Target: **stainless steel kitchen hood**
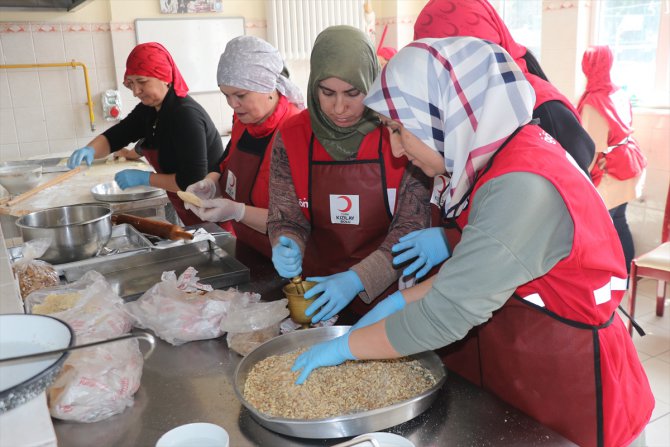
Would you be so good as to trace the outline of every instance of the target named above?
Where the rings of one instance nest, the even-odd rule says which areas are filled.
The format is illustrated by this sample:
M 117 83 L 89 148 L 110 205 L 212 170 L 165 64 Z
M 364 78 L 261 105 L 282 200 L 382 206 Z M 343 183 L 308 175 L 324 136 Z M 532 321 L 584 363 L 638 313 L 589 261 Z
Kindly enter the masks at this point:
M 0 9 L 24 10 L 25 11 L 73 11 L 82 7 L 86 4 L 91 2 L 93 0 L 0 0 Z

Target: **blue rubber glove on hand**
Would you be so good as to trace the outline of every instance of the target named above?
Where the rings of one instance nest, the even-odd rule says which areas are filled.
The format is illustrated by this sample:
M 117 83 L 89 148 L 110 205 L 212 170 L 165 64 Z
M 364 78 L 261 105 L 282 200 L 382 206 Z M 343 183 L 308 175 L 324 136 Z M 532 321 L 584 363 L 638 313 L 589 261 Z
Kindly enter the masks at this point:
M 85 147 L 78 149 L 73 152 L 68 160 L 67 165 L 70 170 L 80 165 L 83 160 L 89 166 L 93 163 L 95 153 L 95 149 L 89 146 L 85 146 Z
M 351 270 L 324 277 L 314 277 L 306 278 L 306 280 L 319 283 L 307 291 L 304 296 L 305 300 L 321 294 L 305 311 L 305 315 L 309 316 L 319 310 L 317 314 L 312 318 L 312 323 L 330 319 L 352 301 L 358 293 L 365 289 L 358 275 Z
M 116 174 L 114 179 L 121 189 L 125 189 L 136 186 L 145 185 L 149 185 L 150 176 L 151 172 L 147 171 L 135 169 L 128 169 L 120 171 Z
M 349 338 L 351 331 L 344 335 L 328 341 L 315 345 L 298 357 L 291 369 L 294 372 L 302 370 L 298 378 L 295 383 L 299 385 L 303 384 L 313 370 L 320 367 L 329 366 L 336 366 L 348 360 L 355 360 L 356 358 L 351 352 L 349 345 Z
M 285 278 L 291 278 L 299 275 L 302 271 L 302 254 L 298 245 L 294 240 L 285 236 L 280 236 L 279 241 L 272 249 L 272 262 L 279 275 Z
M 393 259 L 393 265 L 400 265 L 409 260 L 416 258 L 412 263 L 403 270 L 403 276 L 409 276 L 416 272 L 415 277 L 419 279 L 426 275 L 432 268 L 446 260 L 449 256 L 449 251 L 445 233 L 443 228 L 438 227 L 414 231 L 400 238 L 398 242 L 392 247 L 392 251 L 395 255 Z
M 400 291 L 397 291 L 381 301 L 372 309 L 362 317 L 352 326 L 351 331 L 367 326 L 371 325 L 386 318 L 392 314 L 401 310 L 405 307 L 406 303 L 405 299 Z

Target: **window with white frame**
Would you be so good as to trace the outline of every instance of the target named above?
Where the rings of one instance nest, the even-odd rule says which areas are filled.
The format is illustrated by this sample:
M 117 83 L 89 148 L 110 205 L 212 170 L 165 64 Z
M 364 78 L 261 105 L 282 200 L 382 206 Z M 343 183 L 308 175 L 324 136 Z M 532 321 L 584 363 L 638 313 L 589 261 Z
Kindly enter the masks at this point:
M 497 11 L 507 26 L 515 41 L 524 46 L 531 51 L 538 61 L 540 60 L 541 42 L 542 4 L 542 0 L 491 0 L 491 3 Z
M 609 45 L 615 58 L 611 72 L 612 81 L 627 91 L 634 105 L 645 106 L 667 107 L 670 102 L 668 91 L 670 40 L 668 36 L 668 16 L 670 12 L 670 0 L 601 0 L 593 2 L 595 22 L 593 42 L 598 45 Z

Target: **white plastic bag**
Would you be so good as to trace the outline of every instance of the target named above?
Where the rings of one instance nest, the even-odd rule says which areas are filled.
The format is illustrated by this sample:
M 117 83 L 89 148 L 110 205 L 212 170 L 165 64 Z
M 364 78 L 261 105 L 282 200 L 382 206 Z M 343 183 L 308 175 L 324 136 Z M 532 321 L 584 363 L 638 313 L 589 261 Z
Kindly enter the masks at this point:
M 48 390 L 48 397 L 51 416 L 58 419 L 82 422 L 96 422 L 122 412 L 134 403 L 134 395 L 139 388 L 143 365 L 143 359 L 137 340 L 131 339 L 72 352 L 55 382 Z
M 131 316 L 125 311 L 123 299 L 119 297 L 112 287 L 100 273 L 91 270 L 80 279 L 72 283 L 60 286 L 38 290 L 30 294 L 25 301 L 26 312 L 47 314 L 67 322 L 75 332 L 77 344 L 81 344 L 115 337 L 128 333 L 132 326 Z
M 227 291 L 217 290 L 211 290 L 211 286 L 205 286 L 198 283 L 197 272 L 190 266 L 178 279 L 173 271 L 163 273 L 161 281 L 145 292 L 138 300 L 125 304 L 127 311 L 133 316 L 135 326 L 152 330 L 158 337 L 174 345 L 179 345 L 191 341 L 209 339 L 220 337 L 224 333 L 220 326 L 222 319 L 227 315 L 231 300 L 240 293 L 231 289 Z
M 95 422 L 122 412 L 134 403 L 134 395 L 139 387 L 143 364 L 143 358 L 137 340 L 128 340 L 72 352 L 66 361 L 61 372 L 54 383 L 48 390 L 49 406 L 52 418 L 83 422 Z M 95 271 L 89 271 L 79 280 L 66 285 L 39 290 L 30 294 L 26 300 L 26 308 L 28 312 L 52 315 L 68 323 L 74 329 L 76 344 L 80 344 L 113 338 L 130 332 L 132 318 L 125 310 L 123 301 L 101 274 Z
M 278 335 L 281 321 L 290 314 L 287 306 L 288 300 L 284 298 L 276 301 L 266 302 L 261 302 L 259 294 L 242 294 L 231 303 L 227 318 L 222 321 L 221 326 L 224 331 L 228 332 L 227 342 L 230 349 L 244 356 L 266 341 Z

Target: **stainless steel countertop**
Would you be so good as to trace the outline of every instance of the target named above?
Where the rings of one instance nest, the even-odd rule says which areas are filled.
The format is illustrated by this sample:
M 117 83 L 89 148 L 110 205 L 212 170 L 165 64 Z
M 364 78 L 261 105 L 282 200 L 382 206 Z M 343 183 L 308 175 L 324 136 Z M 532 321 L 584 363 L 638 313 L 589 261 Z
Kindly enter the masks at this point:
M 175 347 L 159 340 L 153 354 L 145 363 L 140 389 L 136 395 L 134 406 L 123 413 L 100 422 L 87 424 L 53 420 L 59 447 L 154 446 L 160 436 L 178 425 L 195 422 L 210 422 L 224 427 L 230 435 L 230 447 L 259 446 L 332 446 L 349 438 L 312 440 L 286 437 L 270 431 L 258 424 L 236 398 L 232 385 L 235 368 L 242 357 L 228 350 L 225 336 L 218 339 L 194 342 Z M 432 407 L 414 419 L 386 430 L 407 437 L 418 447 L 431 446 L 454 446 L 523 445 L 564 446 L 574 444 L 488 393 L 450 372 L 446 383 Z M 271 263 L 238 242 L 235 257 L 251 269 L 251 282 L 239 286 L 241 290 L 259 292 L 265 300 L 279 299 L 284 281 L 276 275 Z

